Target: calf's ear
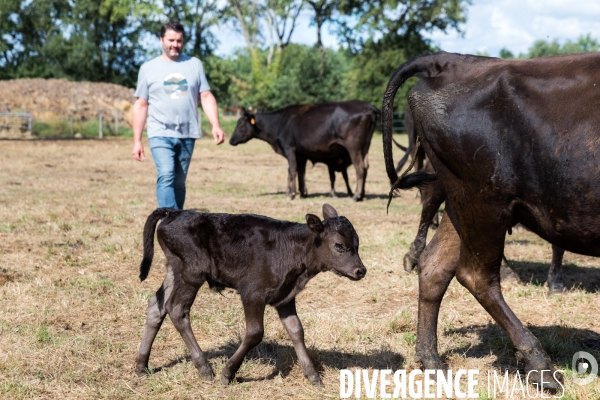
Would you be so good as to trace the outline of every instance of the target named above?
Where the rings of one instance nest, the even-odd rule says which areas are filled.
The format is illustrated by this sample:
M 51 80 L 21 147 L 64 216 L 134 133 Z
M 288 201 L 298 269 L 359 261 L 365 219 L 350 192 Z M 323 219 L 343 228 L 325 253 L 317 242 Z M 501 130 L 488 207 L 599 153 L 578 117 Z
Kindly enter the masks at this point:
M 307 214 L 305 218 L 306 218 L 307 224 L 310 230 L 318 234 L 322 233 L 324 231 L 324 227 L 320 219 L 315 215 L 311 214 Z
M 333 218 L 339 217 L 338 216 L 338 214 L 334 207 L 326 203 L 323 206 L 323 215 L 324 219 Z

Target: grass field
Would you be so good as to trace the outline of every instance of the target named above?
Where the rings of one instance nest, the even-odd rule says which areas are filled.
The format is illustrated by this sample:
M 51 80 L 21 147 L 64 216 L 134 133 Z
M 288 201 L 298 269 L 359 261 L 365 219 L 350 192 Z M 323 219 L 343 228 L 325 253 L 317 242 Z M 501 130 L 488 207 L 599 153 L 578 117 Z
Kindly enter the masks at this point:
M 155 170 L 147 147 L 147 161 L 139 164 L 130 157 L 131 139 L 39 141 L 0 141 L 0 398 L 98 398 L 315 399 L 340 397 L 340 369 L 413 369 L 417 308 L 417 276 L 404 274 L 401 261 L 416 232 L 421 205 L 414 190 L 395 198 L 386 215 L 388 183 L 384 173 L 380 134 L 372 142 L 366 201 L 357 204 L 344 195 L 329 199 L 327 170 L 321 163 L 307 170 L 308 199 L 285 200 L 287 163 L 264 142 L 254 141 L 234 148 L 226 144 L 217 147 L 209 139 L 198 140 L 189 174 L 186 207 L 218 212 L 255 213 L 304 223 L 305 213 L 320 214 L 323 202 L 330 203 L 353 223 L 361 239 L 360 254 L 368 270 L 366 278 L 355 283 L 326 272 L 315 277 L 297 299 L 298 311 L 305 328 L 307 346 L 321 373 L 325 388 L 313 387 L 303 376 L 292 346 L 273 309 L 267 309 L 264 341 L 247 358 L 231 386 L 200 380 L 181 337 L 167 318 L 156 340 L 150 360 L 153 373 L 141 379 L 134 374 L 134 359 L 141 339 L 148 299 L 162 283 L 164 258 L 158 247 L 150 277 L 140 284 L 137 271 L 142 254 L 142 228 L 148 214 L 155 209 Z M 544 284 L 551 255 L 550 245 L 529 232 L 520 229 L 507 239 L 506 254 L 524 283 L 504 290 L 505 297 L 516 314 L 537 336 L 557 367 L 570 373 L 571 356 L 583 349 L 599 359 L 600 319 L 600 260 L 568 253 L 564 259 L 568 292 L 548 298 Z M 452 369 L 509 370 L 513 375 L 520 367 L 510 341 L 466 290 L 453 280 L 442 305 L 439 324 L 440 354 Z M 192 309 L 192 324 L 197 338 L 217 375 L 239 344 L 244 331 L 243 314 L 238 294 L 228 289 L 220 297 L 203 286 Z M 565 399 L 599 399 L 600 380 L 580 388 L 567 375 Z M 343 180 L 338 175 L 338 191 L 342 194 Z M 354 170 L 349 173 L 354 186 Z

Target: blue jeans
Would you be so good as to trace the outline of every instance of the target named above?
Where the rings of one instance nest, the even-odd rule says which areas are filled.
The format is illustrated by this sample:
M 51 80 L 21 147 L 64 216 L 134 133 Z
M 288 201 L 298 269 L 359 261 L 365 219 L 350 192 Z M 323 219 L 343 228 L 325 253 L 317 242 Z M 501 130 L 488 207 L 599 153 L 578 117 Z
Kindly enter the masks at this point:
M 157 171 L 157 177 L 156 194 L 158 203 L 158 207 L 165 207 L 177 209 L 183 209 L 186 192 L 186 178 L 194 147 L 195 139 L 182 139 L 166 137 L 150 137 L 149 142 L 151 151 Z

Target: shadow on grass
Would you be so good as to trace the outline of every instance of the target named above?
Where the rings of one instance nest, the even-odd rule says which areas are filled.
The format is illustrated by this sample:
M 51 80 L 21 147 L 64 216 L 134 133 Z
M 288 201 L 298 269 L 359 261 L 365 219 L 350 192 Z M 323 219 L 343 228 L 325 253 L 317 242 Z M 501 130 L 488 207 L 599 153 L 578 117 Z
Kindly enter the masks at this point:
M 296 195 L 294 199 L 303 199 L 320 198 L 324 198 L 331 199 L 330 192 L 325 192 L 321 193 L 310 193 L 303 197 Z M 380 199 L 386 199 L 389 197 L 385 194 L 365 194 L 364 198 L 365 200 Z M 275 196 L 286 195 L 286 192 L 279 191 L 277 192 L 262 193 L 258 196 Z M 336 192 L 337 198 L 353 198 L 350 196 L 346 193 L 342 192 Z
M 537 326 L 531 325 L 527 327 L 540 342 L 543 348 L 554 363 L 562 370 L 571 370 L 572 356 L 579 351 L 586 351 L 593 355 L 596 359 L 600 361 L 600 334 L 587 329 L 580 329 L 557 325 L 549 326 Z M 493 354 L 497 356 L 492 366 L 499 369 L 513 371 L 524 368 L 524 362 L 518 362 L 515 356 L 516 350 L 509 338 L 498 325 L 491 323 L 484 325 L 472 325 L 447 331 L 444 336 L 474 334 L 478 336 L 479 341 L 478 345 L 467 344 L 450 350 L 441 355 L 443 359 L 453 354 L 459 354 L 466 357 L 481 358 Z
M 600 291 L 600 268 L 586 267 L 577 266 L 573 264 L 564 264 L 562 265 L 565 288 L 566 290 L 577 289 L 583 290 L 589 293 L 595 293 Z M 522 282 L 542 286 L 546 283 L 548 272 L 550 265 L 545 263 L 535 262 L 509 260 L 510 266 L 514 272 L 518 274 Z
M 345 369 L 349 367 L 357 367 L 361 369 L 388 369 L 397 370 L 404 362 L 404 356 L 389 349 L 384 348 L 364 354 L 360 353 L 350 353 L 334 350 L 319 350 L 309 347 L 308 352 L 318 371 L 322 373 L 325 367 L 336 369 Z M 256 378 L 235 378 L 239 382 L 243 382 L 267 380 L 271 380 L 280 375 L 284 378 L 289 375 L 297 361 L 297 357 L 293 346 L 280 344 L 272 341 L 263 341 L 248 353 L 246 360 L 256 363 L 257 362 L 274 367 L 273 371 L 267 376 Z M 223 357 L 227 359 L 233 355 L 241 343 L 236 341 L 214 349 L 207 349 L 205 353 L 210 363 L 214 365 L 211 361 Z M 190 355 L 180 357 L 168 363 L 153 369 L 153 373 L 168 369 L 184 361 L 191 362 Z M 215 380 L 222 371 L 215 371 Z

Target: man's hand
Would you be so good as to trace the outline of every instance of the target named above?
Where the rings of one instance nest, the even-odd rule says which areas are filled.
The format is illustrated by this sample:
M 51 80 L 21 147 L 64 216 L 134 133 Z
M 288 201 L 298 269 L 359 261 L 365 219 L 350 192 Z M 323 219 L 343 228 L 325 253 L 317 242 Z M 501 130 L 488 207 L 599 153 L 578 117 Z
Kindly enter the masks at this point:
M 223 143 L 225 139 L 225 134 L 223 130 L 219 127 L 213 127 L 212 130 L 212 134 L 216 145 L 219 145 Z
M 143 161 L 145 158 L 144 150 L 143 146 L 141 142 L 134 142 L 134 145 L 132 150 L 132 154 L 135 160 L 139 161 Z

